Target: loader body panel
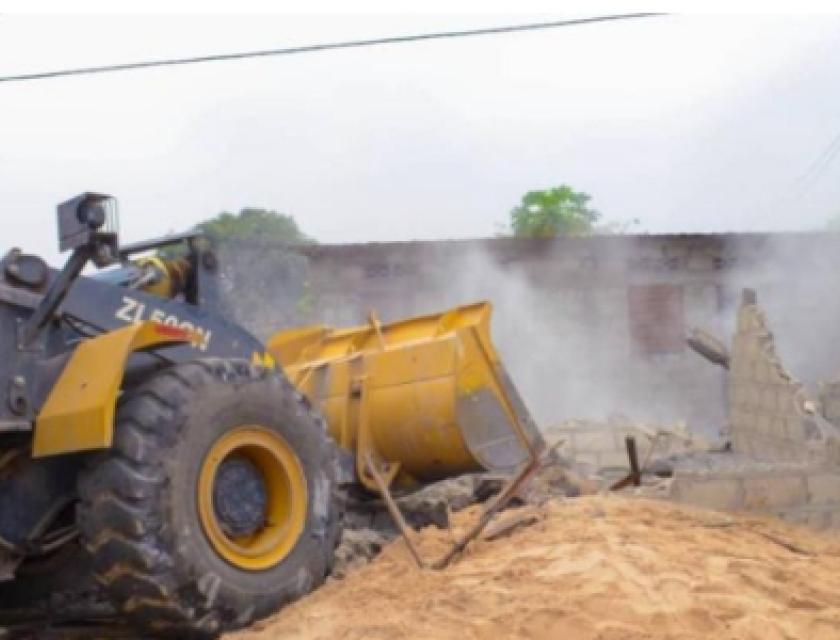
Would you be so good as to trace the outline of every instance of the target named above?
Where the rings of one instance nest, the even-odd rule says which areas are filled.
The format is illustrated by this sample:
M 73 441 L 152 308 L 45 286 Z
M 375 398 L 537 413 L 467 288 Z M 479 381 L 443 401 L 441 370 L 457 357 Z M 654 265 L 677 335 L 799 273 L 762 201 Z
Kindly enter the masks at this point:
M 35 458 L 110 447 L 112 443 L 116 402 L 129 356 L 148 347 L 189 343 L 191 335 L 182 330 L 150 322 L 144 322 L 121 328 L 81 342 L 73 352 L 36 418 L 32 454 Z

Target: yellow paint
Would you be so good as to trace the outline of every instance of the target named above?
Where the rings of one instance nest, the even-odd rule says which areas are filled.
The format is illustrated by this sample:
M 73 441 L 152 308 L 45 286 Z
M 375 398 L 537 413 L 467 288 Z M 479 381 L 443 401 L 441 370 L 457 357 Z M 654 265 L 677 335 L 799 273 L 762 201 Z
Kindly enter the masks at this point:
M 75 350 L 54 386 L 36 419 L 33 449 L 33 457 L 41 457 L 109 447 L 112 443 L 114 414 L 117 396 L 121 386 L 126 362 L 132 352 L 164 343 L 189 342 L 196 339 L 192 334 L 152 322 L 145 322 L 127 326 L 82 342 Z
M 490 338 L 490 303 L 478 303 L 382 326 L 373 314 L 369 325 L 346 329 L 332 329 L 318 325 L 277 333 L 268 341 L 268 349 L 282 365 L 291 382 L 323 413 L 333 438 L 343 447 L 357 453 L 357 471 L 363 484 L 373 490 L 374 485 L 360 461 L 369 449 L 380 462 L 399 465 L 394 482 L 406 487 L 484 468 L 464 433 L 481 425 L 459 423 L 459 403 L 471 400 L 479 391 L 490 397 L 505 421 L 514 447 L 528 440 L 497 374 L 502 364 Z
M 229 430 L 213 444 L 202 464 L 199 478 L 198 497 L 199 516 L 205 533 L 216 551 L 231 564 L 240 569 L 251 571 L 267 570 L 280 562 L 290 553 L 304 529 L 308 497 L 306 480 L 301 463 L 288 443 L 277 433 L 261 426 L 246 425 Z M 213 504 L 213 487 L 216 474 L 221 464 L 231 456 L 246 457 L 261 474 L 267 493 L 268 503 L 264 527 L 251 535 L 234 538 L 227 535 L 218 520 Z
M 183 259 L 164 260 L 156 256 L 148 256 L 137 259 L 135 263 L 141 267 L 151 267 L 157 274 L 157 280 L 142 287 L 144 292 L 166 299 L 172 298 L 181 291 L 187 279 L 190 266 L 189 260 Z
M 260 366 L 269 369 L 276 369 L 276 363 L 273 356 L 269 352 L 261 353 L 256 351 L 252 353 L 251 362 L 254 365 Z

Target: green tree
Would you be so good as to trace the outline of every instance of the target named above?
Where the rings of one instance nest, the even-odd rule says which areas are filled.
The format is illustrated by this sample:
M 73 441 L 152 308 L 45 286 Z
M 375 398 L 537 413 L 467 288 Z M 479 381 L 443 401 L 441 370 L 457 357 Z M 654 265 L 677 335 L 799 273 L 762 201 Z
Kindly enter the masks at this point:
M 259 208 L 244 208 L 237 214 L 223 212 L 212 218 L 197 225 L 209 238 L 217 242 L 234 239 L 238 240 L 253 239 L 284 242 L 292 244 L 315 242 L 314 240 L 302 232 L 293 216 Z
M 510 212 L 510 227 L 514 237 L 548 238 L 563 235 L 588 235 L 597 230 L 596 224 L 601 217 L 600 213 L 588 206 L 591 196 L 583 192 L 577 192 L 565 184 L 551 189 L 530 191 L 522 197 L 521 203 Z

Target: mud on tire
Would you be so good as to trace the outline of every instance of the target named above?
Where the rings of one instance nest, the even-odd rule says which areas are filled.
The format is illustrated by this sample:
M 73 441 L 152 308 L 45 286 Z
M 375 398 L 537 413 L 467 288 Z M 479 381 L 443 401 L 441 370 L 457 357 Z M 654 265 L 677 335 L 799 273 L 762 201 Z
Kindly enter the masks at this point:
M 335 497 L 335 449 L 323 422 L 282 375 L 241 361 L 205 360 L 168 368 L 124 395 L 118 407 L 113 447 L 83 472 L 79 482 L 81 500 L 78 516 L 83 541 L 92 558 L 95 576 L 104 586 L 120 611 L 149 632 L 177 637 L 213 637 L 224 631 L 244 626 L 273 612 L 319 585 L 330 571 L 334 549 L 340 535 L 340 519 Z M 197 483 L 205 455 L 220 437 L 241 425 L 259 425 L 281 436 L 294 449 L 307 483 L 307 507 L 302 533 L 284 560 L 259 572 L 241 569 L 217 553 L 204 531 L 199 513 Z

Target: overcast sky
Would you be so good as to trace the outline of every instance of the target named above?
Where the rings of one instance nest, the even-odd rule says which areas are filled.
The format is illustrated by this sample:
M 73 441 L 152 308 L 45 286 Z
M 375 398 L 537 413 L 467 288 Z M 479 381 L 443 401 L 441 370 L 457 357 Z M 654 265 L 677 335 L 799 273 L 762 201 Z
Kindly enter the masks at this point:
M 567 183 L 588 193 L 607 220 L 641 219 L 640 230 L 651 232 L 812 229 L 840 210 L 840 158 L 818 163 L 840 130 L 840 17 L 676 16 L 537 32 L 21 83 L 0 83 L 0 218 L 4 224 L 3 242 L 55 257 L 54 204 L 86 189 L 118 196 L 125 241 L 186 228 L 221 211 L 256 205 L 293 214 L 305 231 L 324 243 L 492 236 L 524 191 Z M 0 16 L 0 75 L 156 58 L 278 47 L 348 39 L 555 19 L 563 16 L 491 16 L 41 17 Z

